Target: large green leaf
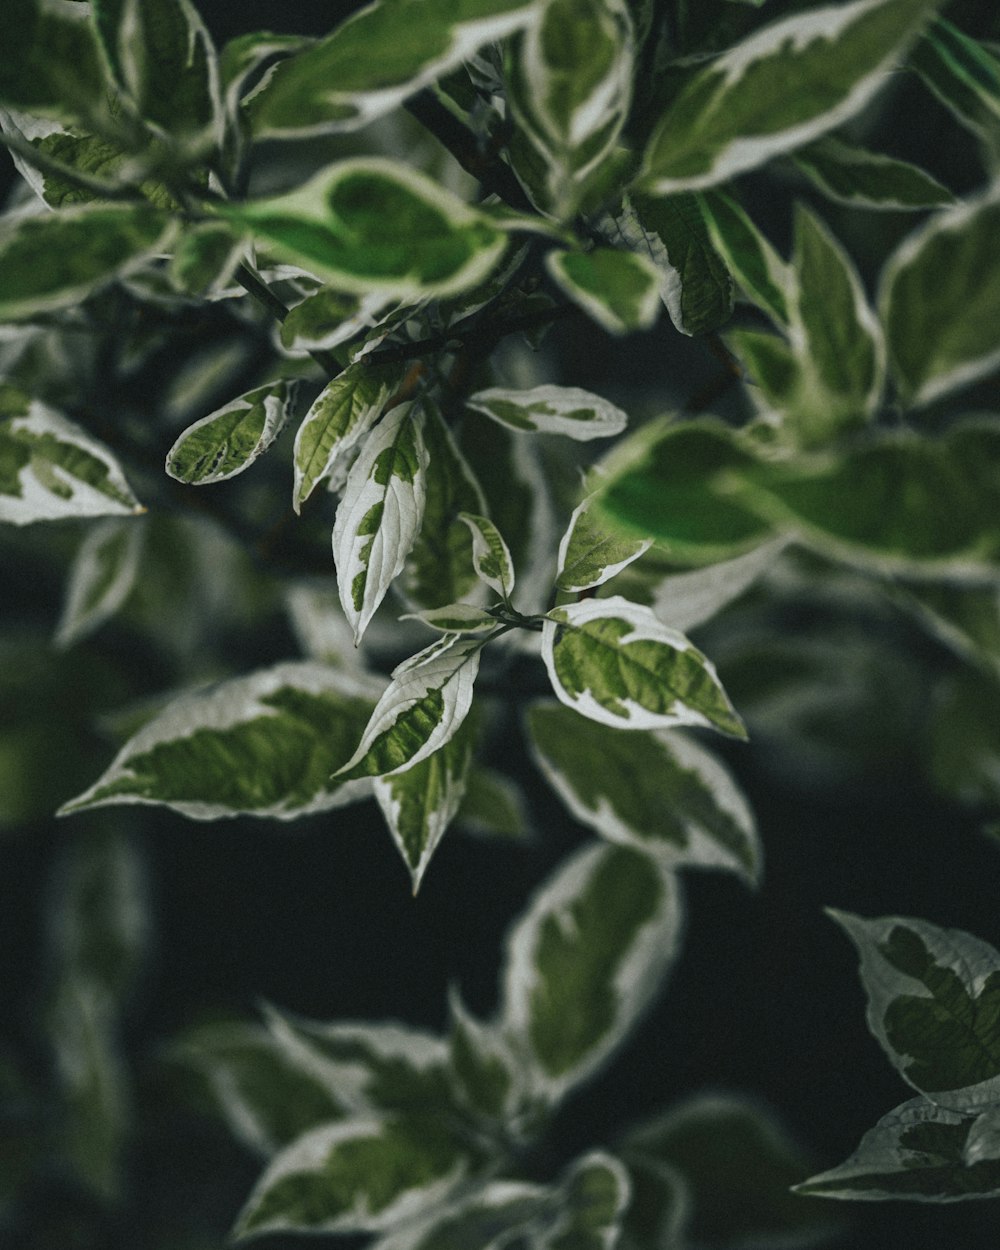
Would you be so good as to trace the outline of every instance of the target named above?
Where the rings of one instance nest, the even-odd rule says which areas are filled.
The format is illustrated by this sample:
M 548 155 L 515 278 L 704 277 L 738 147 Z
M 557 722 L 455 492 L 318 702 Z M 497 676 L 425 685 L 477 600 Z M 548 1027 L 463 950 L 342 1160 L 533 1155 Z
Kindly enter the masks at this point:
M 823 192 L 832 199 L 850 207 L 894 211 L 923 211 L 952 203 L 954 198 L 951 193 L 926 171 L 910 163 L 850 144 L 832 136 L 827 136 L 798 151 L 794 157 L 797 167 Z
M 244 471 L 269 448 L 287 424 L 294 404 L 297 387 L 295 382 L 282 379 L 251 390 L 197 421 L 180 435 L 169 451 L 166 460 L 166 471 L 172 477 L 187 484 L 202 485 L 226 480 Z
M 205 692 L 182 695 L 169 704 L 126 743 L 102 777 L 92 787 L 64 807 L 64 813 L 112 803 L 162 804 L 195 819 L 213 819 L 243 813 L 287 819 L 340 806 L 369 793 L 367 783 L 330 784 L 329 775 L 354 746 L 370 714 L 377 689 L 370 680 L 310 662 L 283 664 L 219 684 Z
M 556 587 L 564 592 L 575 593 L 602 585 L 640 557 L 651 546 L 651 540 L 625 537 L 601 524 L 600 518 L 592 507 L 596 495 L 592 493 L 584 498 L 574 511 L 568 527 L 560 541 Z
M 666 194 L 714 185 L 800 146 L 837 127 L 866 106 L 940 0 L 855 0 L 846 4 L 816 8 L 783 18 L 761 29 L 695 73 L 668 108 L 647 146 L 641 185 L 648 190 Z
M 927 404 L 987 375 L 1000 364 L 1000 346 L 995 328 L 1000 322 L 1000 253 L 995 245 L 1000 226 L 1000 181 L 984 194 L 934 216 L 903 243 L 886 264 L 881 282 L 880 309 L 886 332 L 893 375 L 904 403 L 913 406 Z

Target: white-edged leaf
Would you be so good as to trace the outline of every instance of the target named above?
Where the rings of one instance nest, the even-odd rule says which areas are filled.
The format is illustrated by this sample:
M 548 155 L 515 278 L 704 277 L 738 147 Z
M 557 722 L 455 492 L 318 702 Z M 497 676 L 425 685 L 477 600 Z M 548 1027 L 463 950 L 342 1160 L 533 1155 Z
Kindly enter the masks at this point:
M 997 143 L 997 120 L 1000 116 L 1000 60 L 992 50 L 965 34 L 950 22 L 942 18 L 936 18 L 912 50 L 909 62 L 940 101 L 951 111 L 955 118 L 992 148 Z
M 628 417 L 623 411 L 603 398 L 580 388 L 544 384 L 527 390 L 496 387 L 476 392 L 466 400 L 467 406 L 514 430 L 565 435 L 580 442 L 620 434 L 626 428 Z
M 179 481 L 193 485 L 203 485 L 226 480 L 244 471 L 269 448 L 288 422 L 297 390 L 296 382 L 283 379 L 251 390 L 194 423 L 180 435 L 166 456 L 166 473 Z
M 515 576 L 511 555 L 506 543 L 496 526 L 488 518 L 463 511 L 457 518 L 467 526 L 472 537 L 473 562 L 479 578 L 508 603 L 514 586 Z
M 531 1236 L 539 1217 L 551 1209 L 552 1192 L 544 1187 L 526 1182 L 498 1180 L 489 1182 L 419 1219 L 411 1221 L 372 1244 L 371 1250 L 502 1250 L 518 1244 L 522 1235 Z
M 318 483 L 331 475 L 339 459 L 365 435 L 382 413 L 401 376 L 401 369 L 367 369 L 362 363 L 350 366 L 325 386 L 306 414 L 296 434 L 293 455 L 294 476 L 293 505 L 297 514 Z
M 832 908 L 828 913 L 845 929 L 861 955 L 861 978 L 868 995 L 868 1021 L 870 1029 L 904 1079 L 938 1105 L 959 1112 L 979 1111 L 1000 1100 L 1000 951 L 962 930 L 948 930 L 912 918 L 886 917 L 868 920 Z
M 337 776 L 343 780 L 376 776 L 390 776 L 422 761 L 445 744 L 458 730 L 471 708 L 473 686 L 478 670 L 483 639 L 460 639 L 456 634 L 445 636 L 396 669 L 390 683 L 377 703 L 354 754 L 338 771 Z
M 280 327 L 280 340 L 285 349 L 293 353 L 329 350 L 374 327 L 391 302 L 381 293 L 366 295 L 344 292 L 332 287 L 324 286 L 291 308 Z
M 891 1111 L 864 1135 L 856 1151 L 846 1161 L 795 1186 L 796 1194 L 852 1200 L 901 1200 L 941 1203 L 1000 1196 L 1000 1155 L 995 1142 L 984 1154 L 978 1149 L 985 1136 L 995 1133 L 995 1110 L 976 1116 L 948 1110 L 925 1098 L 914 1098 Z
M 286 819 L 338 807 L 369 794 L 367 782 L 330 783 L 330 774 L 354 744 L 370 714 L 378 687 L 374 680 L 309 662 L 285 663 L 175 699 L 149 721 L 127 742 L 100 779 L 83 794 L 62 807 L 63 814 L 116 802 L 164 805 L 193 819 L 210 820 L 244 813 Z
M 859 147 L 832 136 L 827 136 L 798 151 L 794 157 L 795 165 L 828 197 L 847 206 L 886 211 L 924 211 L 953 203 L 955 197 L 931 175 L 916 165 Z
M 585 718 L 554 702 L 533 705 L 526 720 L 534 758 L 546 778 L 575 817 L 605 839 L 646 851 L 668 866 L 687 865 L 730 868 L 752 883 L 758 878 L 761 852 L 753 814 L 729 771 L 719 760 L 683 733 L 667 730 L 625 733 Z
M 497 618 L 486 610 L 463 602 L 459 602 L 434 609 L 429 609 L 421 612 L 404 614 L 400 619 L 417 620 L 435 630 L 447 634 L 482 634 L 497 628 Z
M 764 543 L 743 555 L 699 569 L 667 576 L 660 580 L 654 592 L 650 605 L 655 614 L 666 623 L 681 631 L 688 631 L 705 622 L 740 596 L 768 571 L 788 545 L 788 539 L 783 537 Z
M 336 588 L 328 578 L 291 582 L 285 588 L 283 600 L 290 627 L 305 658 L 334 667 L 358 671 L 362 669 L 362 651 L 354 645 L 353 632 L 340 604 Z
M 553 1103 L 602 1066 L 615 1048 L 624 1040 L 659 989 L 675 957 L 681 922 L 681 900 L 673 874 L 662 870 L 651 857 L 630 848 L 602 844 L 588 846 L 563 862 L 508 933 L 500 1020 L 526 1063 L 525 1076 L 538 1095 Z
M 443 1117 L 395 1115 L 352 1119 L 325 1125 L 305 1134 L 276 1156 L 256 1185 L 237 1222 L 233 1235 L 239 1238 L 273 1232 L 325 1233 L 374 1232 L 391 1228 L 440 1204 L 464 1181 L 471 1167 L 467 1149 L 449 1132 Z
M 422 760 L 400 772 L 374 778 L 372 791 L 410 874 L 415 895 L 431 858 L 445 832 L 457 813 L 464 795 L 468 771 L 471 763 L 473 742 L 466 721 L 445 744 Z
M 610 334 L 623 335 L 651 327 L 659 316 L 661 275 L 653 259 L 635 252 L 597 246 L 589 252 L 553 250 L 546 254 L 545 263 L 550 276 L 567 297 Z
M 0 383 L 0 521 L 20 525 L 43 520 L 58 520 L 71 517 L 134 516 L 145 511 L 134 495 L 114 454 L 77 425 L 44 403 L 31 399 L 13 386 Z
M 479 1119 L 504 1126 L 504 1130 L 517 1136 L 524 1127 L 519 1121 L 522 1105 L 521 1067 L 507 1037 L 495 1021 L 485 1023 L 474 1016 L 466 1007 L 456 987 L 452 986 L 449 991 L 448 1075 L 457 1099 Z
M 791 15 L 762 28 L 696 72 L 669 106 L 647 145 L 641 183 L 644 189 L 666 194 L 715 185 L 821 136 L 862 110 L 881 86 L 939 0 L 855 0 Z
M 615 596 L 604 599 L 585 600 L 550 611 L 542 629 L 542 653 L 554 692 L 563 704 L 601 723 L 621 729 L 671 728 L 683 725 L 709 727 L 742 739 L 747 735 L 709 660 L 681 633 L 662 624 L 649 609 Z
M 720 190 L 702 192 L 697 197 L 714 245 L 746 297 L 760 308 L 780 327 L 787 326 L 793 281 L 790 269 L 735 199 Z
M 94 524 L 87 532 L 72 565 L 62 614 L 54 639 L 56 646 L 64 648 L 76 644 L 113 616 L 125 602 L 134 587 L 139 569 L 145 533 L 143 523 L 108 517 Z
M 904 402 L 911 406 L 923 406 L 987 375 L 1000 364 L 1000 344 L 995 328 L 1000 322 L 1000 252 L 995 245 L 1000 226 L 1000 180 L 982 194 L 936 215 L 902 243 L 883 269 L 879 306 L 886 333 L 893 376 Z
M 422 435 L 424 416 L 419 400 L 394 408 L 370 434 L 350 471 L 336 515 L 333 533 L 333 551 L 341 602 L 358 643 L 393 580 L 401 571 L 420 529 L 426 498 L 425 476 L 429 459 Z
M 632 1196 L 632 1191 L 628 1173 L 621 1161 L 604 1151 L 594 1150 L 575 1160 L 563 1177 L 554 1211 L 547 1226 L 536 1240 L 540 1250 L 612 1250 L 619 1242 L 621 1220 Z
M 648 550 L 652 540 L 632 538 L 608 530 L 590 509 L 596 495 L 591 493 L 580 502 L 572 514 L 569 525 L 560 542 L 558 553 L 556 587 L 565 592 L 572 593 L 594 588 L 608 581 Z

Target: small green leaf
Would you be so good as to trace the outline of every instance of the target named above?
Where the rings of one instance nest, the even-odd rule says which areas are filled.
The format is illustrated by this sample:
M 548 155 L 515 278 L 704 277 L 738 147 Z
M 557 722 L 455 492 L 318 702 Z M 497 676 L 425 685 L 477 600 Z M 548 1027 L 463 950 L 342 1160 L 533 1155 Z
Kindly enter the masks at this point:
M 903 243 L 886 264 L 881 280 L 880 311 L 886 334 L 893 374 L 904 404 L 922 406 L 986 376 L 1000 364 L 1000 352 L 994 327 L 1000 323 L 1000 256 L 995 244 L 1000 225 L 1000 181 L 982 195 L 936 215 Z
M 450 1022 L 449 1044 L 449 1074 L 458 1100 L 478 1117 L 504 1126 L 505 1131 L 517 1133 L 518 1104 L 521 1092 L 518 1076 L 519 1065 L 502 1031 L 494 1024 L 483 1024 L 467 1010 L 457 990 L 453 987 L 449 995 Z
M 450 295 L 481 282 L 493 268 L 507 246 L 507 235 L 492 225 L 486 215 L 469 206 L 424 175 L 399 162 L 377 157 L 358 158 L 336 163 L 291 192 L 270 199 L 212 206 L 214 211 L 246 228 L 279 257 L 307 269 L 342 291 L 362 295 L 379 292 L 398 298 Z
M 283 379 L 251 390 L 197 421 L 181 434 L 168 453 L 165 466 L 168 475 L 186 484 L 203 485 L 226 480 L 246 470 L 268 449 L 288 423 L 297 388 L 296 382 Z
M 620 434 L 626 428 L 628 417 L 622 410 L 599 396 L 579 388 L 544 384 L 526 391 L 496 387 L 476 392 L 466 400 L 467 406 L 514 430 L 564 435 L 581 442 Z
M 663 194 L 715 185 L 806 143 L 837 127 L 867 106 L 939 0 L 856 0 L 788 16 L 762 28 L 696 72 L 670 105 L 647 145 L 641 182 L 645 190 Z
M 730 773 L 718 760 L 691 739 L 669 730 L 624 733 L 583 717 L 555 703 L 538 703 L 528 713 L 528 727 L 535 760 L 574 817 L 608 840 L 647 851 L 667 865 L 689 864 L 730 868 L 752 882 L 758 877 L 760 852 L 753 815 Z
M 94 525 L 87 532 L 72 565 L 63 611 L 54 639 L 56 645 L 63 648 L 75 645 L 117 613 L 129 596 L 136 583 L 146 531 L 141 523 L 110 518 Z
M 996 143 L 997 120 L 1000 115 L 1000 60 L 986 48 L 943 18 L 936 18 L 912 50 L 909 62 L 931 90 L 960 122 L 989 143 Z
M 952 203 L 955 197 L 926 171 L 910 163 L 846 143 L 832 136 L 827 136 L 797 151 L 794 157 L 795 164 L 822 192 L 838 203 L 873 210 L 904 211 L 923 211 Z
M 504 539 L 497 528 L 488 518 L 463 511 L 458 519 L 466 525 L 472 537 L 473 560 L 478 577 L 508 604 L 516 580 L 510 552 Z
M 631 539 L 606 528 L 592 509 L 596 494 L 589 494 L 575 509 L 559 546 L 556 588 L 568 593 L 575 593 L 602 585 L 641 556 L 651 545 L 651 539 Z
M 829 914 L 844 928 L 861 954 L 861 978 L 868 994 L 868 1026 L 902 1076 L 937 1105 L 964 1113 L 1000 1099 L 1000 954 L 991 946 L 962 931 L 942 929 L 923 921 L 897 917 L 866 920 L 848 913 L 830 910 Z
M 113 207 L 104 205 L 75 208 L 5 222 L 0 230 L 0 320 L 16 321 L 74 306 L 100 288 L 139 267 L 168 246 L 175 225 L 166 214 L 150 206 Z
M 211 298 L 232 283 L 235 270 L 243 258 L 244 241 L 223 223 L 215 222 L 202 222 L 188 229 L 179 238 L 170 261 L 170 276 L 176 287 L 184 293 L 200 298 Z
M 372 326 L 387 305 L 386 297 L 379 293 L 367 297 L 341 291 L 333 287 L 322 287 L 292 308 L 281 325 L 280 334 L 282 345 L 290 351 L 299 352 L 331 350 Z
M 368 793 L 367 784 L 329 784 L 329 775 L 356 742 L 370 714 L 374 697 L 372 681 L 312 663 L 286 663 L 223 683 L 205 692 L 179 696 L 125 744 L 103 776 L 86 792 L 62 808 L 65 813 L 113 803 L 163 804 L 193 819 L 213 819 L 243 813 L 287 819 L 344 805 Z
M 575 1161 L 561 1183 L 557 1212 L 538 1240 L 539 1250 L 612 1250 L 619 1242 L 620 1222 L 631 1196 L 631 1187 L 627 1171 L 618 1159 L 604 1151 L 593 1151 Z
M 544 259 L 550 275 L 563 292 L 595 321 L 611 334 L 620 335 L 649 328 L 657 320 L 660 304 L 660 273 L 653 261 L 634 252 L 596 246 L 591 252 L 549 251 Z
M 747 298 L 761 309 L 780 327 L 785 327 L 789 319 L 788 306 L 791 295 L 792 276 L 788 267 L 738 203 L 730 196 L 714 189 L 696 196 L 714 245 Z
M 588 599 L 550 611 L 542 632 L 542 653 L 554 691 L 562 703 L 592 719 L 615 728 L 650 729 L 690 725 L 713 728 L 741 739 L 747 735 L 710 662 L 680 633 L 662 624 L 649 609 L 615 596 L 604 599 Z

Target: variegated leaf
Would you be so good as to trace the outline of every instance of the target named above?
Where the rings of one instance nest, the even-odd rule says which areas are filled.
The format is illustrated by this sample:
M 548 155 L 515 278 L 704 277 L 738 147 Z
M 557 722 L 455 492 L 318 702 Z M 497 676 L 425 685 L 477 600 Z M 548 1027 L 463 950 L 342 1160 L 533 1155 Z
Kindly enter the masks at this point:
M 592 509 L 596 494 L 590 494 L 584 498 L 574 511 L 559 546 L 556 587 L 564 592 L 575 593 L 602 585 L 641 556 L 651 545 L 652 540 L 627 537 L 607 529 Z
M 115 614 L 129 597 L 138 575 L 145 534 L 142 522 L 109 518 L 95 524 L 87 532 L 72 565 L 63 611 L 54 639 L 57 646 L 68 647 L 82 640 Z
M 794 156 L 796 166 L 828 197 L 847 206 L 886 211 L 924 211 L 953 203 L 955 197 L 931 175 L 916 165 L 850 144 L 832 136 L 827 136 L 800 150 Z
M 650 328 L 656 321 L 660 308 L 661 274 L 653 260 L 636 252 L 597 246 L 589 252 L 552 250 L 545 257 L 546 268 L 553 280 L 566 296 L 610 334 L 621 335 Z
M 169 451 L 166 460 L 166 471 L 172 478 L 191 485 L 203 485 L 226 480 L 244 471 L 270 447 L 289 421 L 297 389 L 296 383 L 282 379 L 251 390 L 197 421 L 181 434 Z
M 578 388 L 544 384 L 528 390 L 519 390 L 496 387 L 474 393 L 466 402 L 468 407 L 489 417 L 514 430 L 566 435 L 580 442 L 620 434 L 627 425 L 627 414 L 601 397 Z
M 786 326 L 789 319 L 788 307 L 792 288 L 792 276 L 789 268 L 735 199 L 719 190 L 702 192 L 697 197 L 714 245 L 746 297 L 760 308 L 780 327 Z
M 458 517 L 468 528 L 472 537 L 473 562 L 479 578 L 506 602 L 509 602 L 515 580 L 514 570 L 510 552 L 504 539 L 495 525 L 488 518 L 463 511 Z

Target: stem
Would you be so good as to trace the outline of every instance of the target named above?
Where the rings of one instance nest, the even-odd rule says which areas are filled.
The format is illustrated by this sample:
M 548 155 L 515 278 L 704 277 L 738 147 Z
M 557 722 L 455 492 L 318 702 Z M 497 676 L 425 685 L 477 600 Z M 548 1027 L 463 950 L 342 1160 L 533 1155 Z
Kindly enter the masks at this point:
M 236 281 L 280 322 L 284 322 L 290 311 L 287 305 L 283 302 L 248 264 L 241 262 L 234 275 Z M 321 350 L 307 352 L 327 375 L 330 381 L 343 372 L 343 367 L 332 353 Z

